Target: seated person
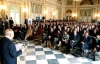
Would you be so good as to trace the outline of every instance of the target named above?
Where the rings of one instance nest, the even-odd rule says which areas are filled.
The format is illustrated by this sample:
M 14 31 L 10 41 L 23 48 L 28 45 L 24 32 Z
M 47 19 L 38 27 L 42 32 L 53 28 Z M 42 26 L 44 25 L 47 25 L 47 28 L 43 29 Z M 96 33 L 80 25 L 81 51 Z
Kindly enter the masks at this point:
M 20 28 L 20 27 L 17 23 L 15 27 L 14 25 L 13 31 L 14 29 L 14 39 L 18 39 Z
M 92 46 L 91 46 L 93 54 L 93 60 L 95 61 L 96 50 L 98 53 L 100 50 L 100 37 L 97 33 L 96 35 L 97 36 L 93 38 Z M 90 53 L 91 53 L 91 52 L 90 51 Z
M 75 29 L 73 35 L 70 36 L 70 45 L 71 49 L 74 49 L 77 45 L 78 47 L 78 43 L 80 39 L 79 35 L 77 35 L 77 31 Z
M 97 33 L 97 30 L 95 29 L 93 29 L 91 33 L 91 36 L 95 37 Z
M 62 40 L 58 42 L 58 43 L 57 47 L 66 46 L 67 47 L 69 39 L 69 34 L 67 34 L 67 31 L 64 31 L 62 38 Z
M 23 26 L 21 23 L 19 27 L 19 31 L 18 38 L 16 39 L 21 40 L 23 39 L 23 35 L 24 35 L 22 30 Z
M 98 53 L 100 50 L 100 36 L 98 35 L 96 35 L 96 49 Z
M 83 37 L 82 37 L 80 41 L 81 41 L 81 44 L 80 49 L 81 55 L 85 53 L 84 52 L 85 50 L 89 50 L 91 46 L 90 46 L 92 42 L 92 38 L 89 36 L 88 32 L 86 32 Z
M 47 35 L 47 37 L 43 39 L 42 43 L 44 43 L 46 40 L 46 48 L 47 46 L 47 42 L 49 39 L 52 43 L 53 42 L 54 36 L 54 31 L 52 27 L 51 26 L 50 31 Z
M 28 41 L 26 39 L 31 36 L 32 36 L 33 32 L 33 29 L 30 27 L 32 26 L 30 26 L 26 33 L 25 37 L 25 41 Z
M 23 40 L 27 31 L 27 28 L 25 24 L 24 27 L 21 28 L 20 31 L 19 37 Z
M 60 30 L 58 30 L 56 34 L 55 32 L 54 42 L 53 40 L 53 45 L 57 44 L 58 43 L 56 42 L 60 40 L 61 42 L 62 36 Z

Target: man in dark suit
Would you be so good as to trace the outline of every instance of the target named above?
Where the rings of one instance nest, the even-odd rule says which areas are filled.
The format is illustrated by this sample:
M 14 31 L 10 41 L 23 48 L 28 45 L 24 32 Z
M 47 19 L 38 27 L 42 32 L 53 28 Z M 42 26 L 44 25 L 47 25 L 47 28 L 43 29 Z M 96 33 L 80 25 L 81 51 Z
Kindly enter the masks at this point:
M 82 53 L 83 55 L 85 50 L 89 50 L 91 46 L 92 42 L 92 39 L 89 35 L 87 31 L 83 37 L 82 37 L 80 41 L 81 41 L 81 49 L 80 47 L 81 51 L 81 55 Z
M 75 29 L 73 35 L 70 36 L 70 46 L 73 50 L 77 45 L 78 47 L 78 43 L 80 39 L 81 38 L 77 35 L 77 31 Z
M 10 27 L 11 28 L 13 28 L 13 24 L 14 24 L 12 17 L 11 17 L 9 21 Z
M 49 39 L 52 43 L 54 39 L 54 32 L 53 28 L 50 28 L 50 33 L 48 33 L 47 37 L 43 39 L 42 43 L 44 43 L 46 40 L 46 48 L 48 43 L 47 42 Z
M 22 54 L 22 50 L 16 51 L 16 49 L 15 45 L 11 40 L 13 39 L 14 33 L 12 29 L 6 29 L 5 32 L 5 37 L 0 40 L 0 52 L 1 60 L 1 64 L 17 64 L 17 56 L 21 55 Z

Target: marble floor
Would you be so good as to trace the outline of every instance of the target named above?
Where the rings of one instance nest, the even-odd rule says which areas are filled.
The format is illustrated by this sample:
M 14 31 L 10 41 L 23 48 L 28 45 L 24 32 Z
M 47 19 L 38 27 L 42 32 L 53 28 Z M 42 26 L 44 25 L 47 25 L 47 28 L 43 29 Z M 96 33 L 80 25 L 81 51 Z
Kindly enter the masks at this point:
M 82 57 L 76 57 L 70 54 L 66 54 L 61 52 L 57 50 L 53 50 L 47 47 L 45 48 L 40 45 L 35 45 L 35 42 L 30 41 L 28 45 L 26 46 L 26 50 L 24 51 L 22 55 L 18 56 L 20 57 L 20 64 L 100 64 L 100 60 L 94 61 L 88 58 Z

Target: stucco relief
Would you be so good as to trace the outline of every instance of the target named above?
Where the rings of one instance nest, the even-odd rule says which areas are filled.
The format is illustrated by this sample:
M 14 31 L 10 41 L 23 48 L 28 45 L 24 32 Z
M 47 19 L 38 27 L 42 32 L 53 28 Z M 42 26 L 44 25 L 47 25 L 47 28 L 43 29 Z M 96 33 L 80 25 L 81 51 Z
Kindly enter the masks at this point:
M 98 1 L 100 0 L 92 0 L 95 6 L 95 4 L 98 4 Z
M 57 3 L 61 5 L 62 5 L 62 0 L 57 0 Z
M 93 1 L 91 0 L 84 0 L 79 4 L 82 5 L 93 5 Z
M 42 5 L 35 5 L 35 13 L 41 14 L 42 9 Z
M 67 0 L 67 5 L 73 5 L 73 0 Z
M 22 5 L 22 2 L 18 1 L 12 1 L 14 0 L 10 1 L 12 0 L 8 1 L 7 2 L 7 3 L 17 5 Z
M 92 10 L 93 9 L 87 9 L 83 10 L 80 10 L 80 16 L 91 16 Z

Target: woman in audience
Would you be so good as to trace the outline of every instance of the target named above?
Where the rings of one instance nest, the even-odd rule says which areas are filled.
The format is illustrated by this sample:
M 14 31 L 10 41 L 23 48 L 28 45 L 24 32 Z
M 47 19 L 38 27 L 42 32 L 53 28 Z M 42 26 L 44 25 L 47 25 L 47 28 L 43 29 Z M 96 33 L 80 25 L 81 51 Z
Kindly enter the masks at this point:
M 54 46 L 57 42 L 58 41 L 60 40 L 61 42 L 62 35 L 59 29 L 55 34 L 54 40 L 53 43 Z
M 30 26 L 25 35 L 25 41 L 28 41 L 26 39 L 31 36 L 33 35 L 33 29 L 30 27 L 32 26 Z
M 64 46 L 69 50 L 68 47 L 69 49 L 69 42 L 68 44 L 69 40 L 69 34 L 67 34 L 67 31 L 64 31 L 62 37 L 62 39 L 58 41 L 58 43 L 56 47 L 57 48 L 59 49 Z M 66 52 L 68 52 L 67 50 Z
M 92 38 L 92 43 L 91 47 L 92 51 L 88 53 L 88 55 L 92 53 L 93 54 L 93 58 L 92 58 L 95 62 L 95 58 L 96 52 L 99 52 L 100 50 L 100 37 L 97 33 L 96 36 Z

